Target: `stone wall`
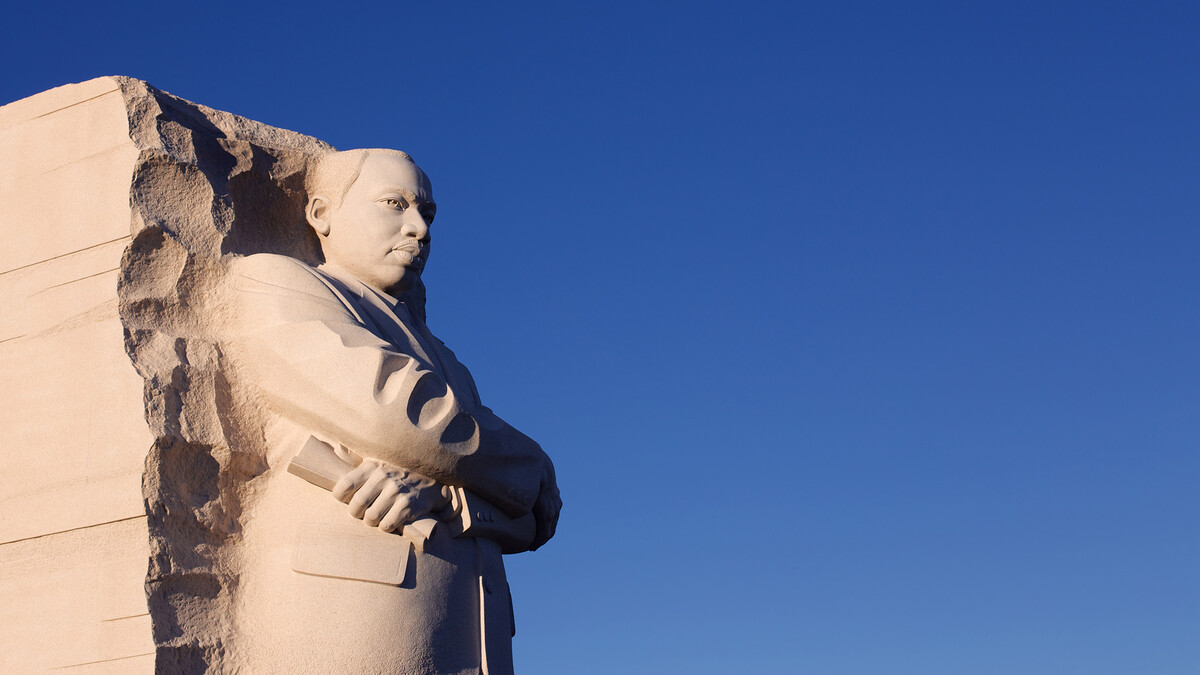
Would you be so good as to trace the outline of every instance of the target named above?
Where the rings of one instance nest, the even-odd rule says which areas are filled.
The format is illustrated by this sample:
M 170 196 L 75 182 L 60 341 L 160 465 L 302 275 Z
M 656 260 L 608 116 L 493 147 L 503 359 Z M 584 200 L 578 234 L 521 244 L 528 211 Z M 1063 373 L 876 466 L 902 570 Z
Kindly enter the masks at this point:
M 207 330 L 224 254 L 273 251 L 312 261 L 317 251 L 301 215 L 305 158 L 331 148 L 318 140 L 190 103 L 132 79 L 115 77 L 61 87 L 0 108 L 0 196 L 6 206 L 0 224 L 8 238 L 0 253 L 0 380 L 0 428 L 8 431 L 0 458 L 0 673 L 66 668 L 79 672 L 185 672 L 222 666 L 222 615 L 236 581 L 236 564 L 221 553 L 238 533 L 238 486 L 261 470 L 260 439 L 239 437 L 241 427 L 220 369 L 220 354 Z
M 141 490 L 144 457 L 153 440 L 143 417 L 143 383 L 125 355 L 116 289 L 123 250 L 130 244 L 129 185 L 139 153 L 130 138 L 125 97 L 117 80 L 104 78 L 52 90 L 0 108 L 0 196 L 5 207 L 0 224 L 6 240 L 0 254 L 0 376 L 3 383 L 0 428 L 6 430 L 0 469 L 0 672 L 27 672 L 74 666 L 72 672 L 147 672 L 152 669 L 154 649 L 143 587 L 149 543 Z

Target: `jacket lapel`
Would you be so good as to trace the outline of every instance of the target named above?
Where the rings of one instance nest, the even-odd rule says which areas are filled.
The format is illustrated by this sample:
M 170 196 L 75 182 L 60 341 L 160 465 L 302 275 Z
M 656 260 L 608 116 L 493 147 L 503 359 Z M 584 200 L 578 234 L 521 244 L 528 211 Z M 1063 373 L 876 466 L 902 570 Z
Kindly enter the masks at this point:
M 342 290 L 338 294 L 352 312 L 365 326 L 382 339 L 394 345 L 402 352 L 415 357 L 443 379 L 457 395 L 462 403 L 474 409 L 478 403 L 478 397 L 468 375 L 465 379 L 459 371 L 463 370 L 452 353 L 433 336 L 425 325 L 414 318 L 405 305 L 382 295 L 352 277 L 322 268 L 327 284 L 334 283 L 331 287 Z

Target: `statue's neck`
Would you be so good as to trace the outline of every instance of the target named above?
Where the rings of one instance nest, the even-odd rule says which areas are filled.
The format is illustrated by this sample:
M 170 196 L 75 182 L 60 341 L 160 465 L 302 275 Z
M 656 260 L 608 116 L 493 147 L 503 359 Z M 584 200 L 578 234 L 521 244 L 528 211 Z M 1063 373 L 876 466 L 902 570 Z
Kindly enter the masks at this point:
M 392 307 L 403 304 L 403 300 L 383 291 L 374 288 L 363 282 L 348 271 L 332 262 L 326 262 L 317 267 L 320 271 L 336 279 L 348 287 L 354 289 L 360 293 L 372 293 L 378 296 Z

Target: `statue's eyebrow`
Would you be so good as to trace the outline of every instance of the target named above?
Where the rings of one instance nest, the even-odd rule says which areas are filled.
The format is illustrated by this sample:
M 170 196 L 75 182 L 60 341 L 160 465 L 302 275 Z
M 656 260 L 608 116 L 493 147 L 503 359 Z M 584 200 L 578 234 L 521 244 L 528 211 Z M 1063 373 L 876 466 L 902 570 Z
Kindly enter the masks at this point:
M 398 185 L 383 189 L 379 192 L 380 196 L 390 193 L 398 193 L 407 200 L 410 204 L 419 205 L 428 205 L 433 206 L 436 210 L 436 203 L 433 199 L 425 200 L 422 199 L 407 188 L 403 186 Z
M 411 203 L 416 203 L 420 201 L 418 197 L 410 190 L 405 187 L 397 185 L 384 188 L 379 191 L 379 195 L 382 196 L 391 193 L 397 193 Z

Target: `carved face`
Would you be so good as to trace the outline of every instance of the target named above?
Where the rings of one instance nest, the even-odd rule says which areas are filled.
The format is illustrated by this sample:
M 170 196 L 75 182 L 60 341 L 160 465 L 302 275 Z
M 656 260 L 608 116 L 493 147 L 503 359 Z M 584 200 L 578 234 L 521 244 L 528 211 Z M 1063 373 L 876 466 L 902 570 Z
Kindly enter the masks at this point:
M 420 276 L 429 255 L 430 228 L 436 209 L 429 180 L 415 164 L 400 155 L 372 154 L 366 157 L 358 177 L 345 194 L 340 206 L 334 208 L 326 197 L 315 196 L 310 207 L 310 221 L 321 237 L 326 262 L 340 267 L 374 289 L 397 295 L 411 288 Z

